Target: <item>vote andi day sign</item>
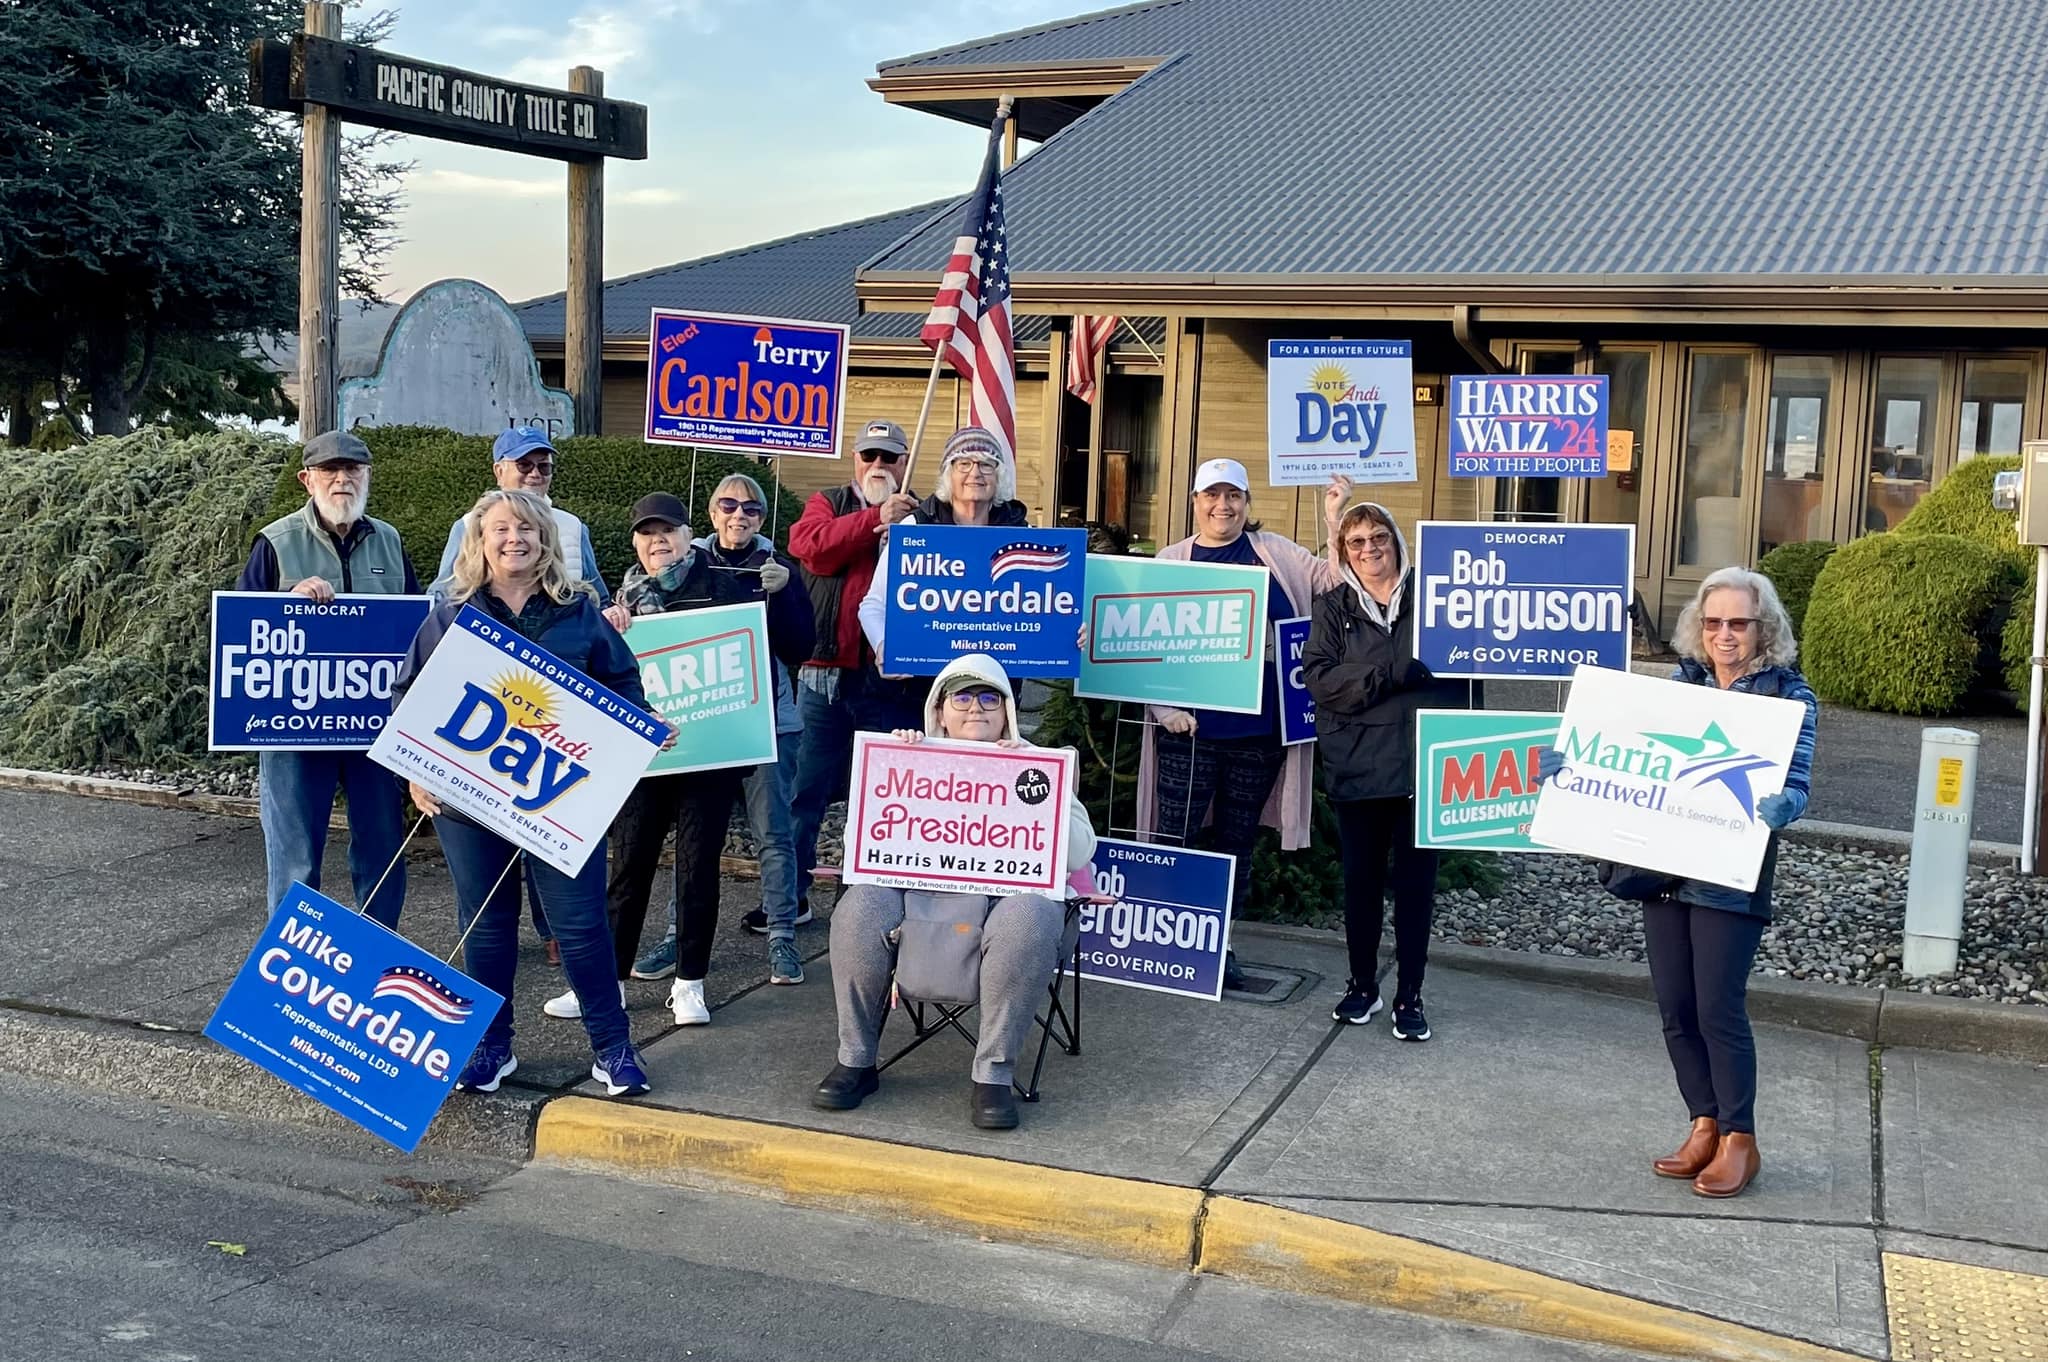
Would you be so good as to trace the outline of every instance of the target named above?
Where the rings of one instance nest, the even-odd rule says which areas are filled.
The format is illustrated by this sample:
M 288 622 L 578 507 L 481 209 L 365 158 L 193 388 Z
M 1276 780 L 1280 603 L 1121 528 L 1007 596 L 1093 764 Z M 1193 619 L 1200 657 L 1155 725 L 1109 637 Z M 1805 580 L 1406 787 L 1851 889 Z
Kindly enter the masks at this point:
M 1273 340 L 1268 343 L 1268 393 L 1269 481 L 1276 486 L 1321 485 L 1338 474 L 1362 483 L 1413 482 L 1417 477 L 1411 342 L 1404 340 Z
M 728 449 L 759 455 L 789 454 L 827 458 L 838 458 L 841 405 L 846 387 L 849 329 L 843 325 L 653 308 L 650 322 L 645 441 Z
M 668 734 L 665 725 L 607 687 L 466 604 L 410 686 L 368 755 L 566 875 L 575 875 L 604 840 L 614 816 Z
M 1254 714 L 1261 711 L 1266 661 L 1268 572 L 1261 567 L 1089 555 L 1086 572 L 1088 647 L 1082 658 L 1075 687 L 1077 696 Z
M 1581 665 L 1626 670 L 1632 645 L 1629 606 L 1633 592 L 1633 525 L 1506 525 L 1427 521 L 1418 523 L 1415 544 L 1417 588 L 1416 656 L 1437 676 L 1452 678 L 1522 677 L 1564 679 Z
M 855 735 L 842 868 L 843 881 L 929 891 L 989 894 L 1039 893 L 1059 898 L 1066 880 L 1068 802 L 1073 786 L 1075 755 L 1070 749 L 1005 748 L 995 744 L 926 739 L 915 744 L 864 731 Z
M 1742 890 L 1755 889 L 1770 830 L 1754 816 L 1757 800 L 1782 789 L 1805 715 L 1804 703 L 1582 666 L 1576 671 L 1556 738 L 1565 766 L 1541 787 L 1530 835 L 1542 845 Z

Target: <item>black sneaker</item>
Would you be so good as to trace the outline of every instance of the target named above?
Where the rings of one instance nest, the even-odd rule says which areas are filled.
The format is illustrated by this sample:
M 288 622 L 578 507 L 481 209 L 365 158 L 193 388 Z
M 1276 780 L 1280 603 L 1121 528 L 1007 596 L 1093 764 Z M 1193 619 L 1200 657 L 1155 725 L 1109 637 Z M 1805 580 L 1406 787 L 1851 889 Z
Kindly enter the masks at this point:
M 1420 997 L 1407 1000 L 1397 999 L 1393 1007 L 1392 1028 L 1396 1037 L 1404 1041 L 1422 1042 L 1430 1039 L 1432 1034 L 1427 1021 Z
M 1347 981 L 1347 991 L 1333 1009 L 1333 1020 L 1355 1025 L 1365 1025 L 1384 1005 L 1376 987 L 1369 985 L 1362 987 L 1355 980 Z
M 854 1068 L 836 1063 L 813 1093 L 812 1102 L 815 1107 L 828 1110 L 850 1110 L 858 1107 L 865 1097 L 877 1091 L 879 1086 L 878 1072 L 875 1067 Z
M 768 931 L 768 923 L 764 911 L 758 908 L 743 915 L 742 924 L 747 931 L 757 935 L 766 935 Z M 797 915 L 794 919 L 794 925 L 800 926 L 812 923 L 815 919 L 807 897 L 799 900 Z

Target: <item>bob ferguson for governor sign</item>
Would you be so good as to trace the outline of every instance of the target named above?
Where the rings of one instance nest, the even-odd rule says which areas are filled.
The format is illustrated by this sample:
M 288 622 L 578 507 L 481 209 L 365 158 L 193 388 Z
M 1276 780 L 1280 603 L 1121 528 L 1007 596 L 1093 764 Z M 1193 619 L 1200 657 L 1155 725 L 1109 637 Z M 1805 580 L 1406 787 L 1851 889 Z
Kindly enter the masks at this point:
M 645 441 L 735 450 L 756 455 L 789 454 L 838 458 L 841 403 L 845 391 L 849 332 L 846 326 L 724 314 L 683 312 L 656 308 L 650 321 Z
M 914 744 L 866 732 L 855 734 L 842 880 L 916 890 L 997 895 L 1036 893 L 1061 898 L 1066 880 L 1067 821 L 1075 754 L 1069 749 L 1005 748 L 996 744 L 926 739 Z
M 1566 678 L 1580 665 L 1627 670 L 1631 643 L 1629 605 L 1633 590 L 1633 526 L 1596 525 L 1519 525 L 1420 522 L 1416 538 L 1417 611 L 1415 654 L 1436 676 L 1451 678 Z
M 291 593 L 215 592 L 213 599 L 208 750 L 367 750 L 390 717 L 392 682 L 431 603 L 423 596 L 343 595 L 324 605 Z
M 1268 347 L 1269 481 L 1276 486 L 1320 485 L 1340 475 L 1361 483 L 1413 482 L 1417 478 L 1411 351 L 1409 341 L 1272 340 Z
M 1268 571 L 1262 567 L 1089 555 L 1087 562 L 1087 617 L 1090 634 L 1074 690 L 1077 696 L 1249 714 L 1261 712 L 1266 663 Z
M 1781 790 L 1806 712 L 1801 702 L 1584 667 L 1576 671 L 1556 742 L 1566 765 L 1542 786 L 1530 835 L 1542 845 L 1740 890 L 1754 890 L 1771 831 L 1754 816 L 1758 799 Z
M 1603 375 L 1510 375 L 1489 377 L 1453 376 L 1449 388 L 1450 475 L 1456 477 L 1504 476 L 1605 477 L 1608 424 L 1608 378 Z
M 667 726 L 596 681 L 465 604 L 368 754 L 371 758 L 566 875 L 575 876 L 593 851 L 602 846 L 612 820 L 668 734 Z
M 905 525 L 890 526 L 885 550 L 889 570 L 882 671 L 894 674 L 935 675 L 963 652 L 984 652 L 996 659 L 1010 676 L 1073 676 L 1078 664 L 1074 642 L 1081 618 L 1086 532 L 1081 530 Z

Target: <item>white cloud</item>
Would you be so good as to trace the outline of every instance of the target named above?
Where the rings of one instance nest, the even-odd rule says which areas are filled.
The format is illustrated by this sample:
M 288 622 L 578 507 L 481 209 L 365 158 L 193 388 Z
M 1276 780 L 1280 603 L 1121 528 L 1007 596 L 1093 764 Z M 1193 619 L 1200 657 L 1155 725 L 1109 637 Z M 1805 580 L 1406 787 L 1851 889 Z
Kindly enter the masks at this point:
M 671 188 L 657 187 L 646 187 L 619 191 L 606 190 L 606 205 L 640 206 L 676 204 L 685 201 L 686 196 L 682 191 Z
M 418 172 L 406 179 L 404 187 L 410 194 L 529 200 L 563 196 L 566 191 L 564 177 L 534 178 L 484 175 L 451 168 L 435 168 Z
M 531 46 L 549 41 L 550 35 L 544 30 L 522 25 L 496 25 L 482 30 L 476 35 L 477 41 L 488 47 Z
M 740 3 L 736 0 L 656 0 L 632 8 L 609 3 L 590 3 L 568 19 L 563 32 L 553 38 L 553 51 L 523 58 L 507 72 L 509 78 L 527 83 L 560 86 L 569 67 L 586 64 L 609 74 L 640 65 L 660 41 L 658 29 L 676 22 L 694 34 L 707 35 L 719 29 L 720 4 Z M 547 35 L 538 35 L 540 42 L 549 42 Z

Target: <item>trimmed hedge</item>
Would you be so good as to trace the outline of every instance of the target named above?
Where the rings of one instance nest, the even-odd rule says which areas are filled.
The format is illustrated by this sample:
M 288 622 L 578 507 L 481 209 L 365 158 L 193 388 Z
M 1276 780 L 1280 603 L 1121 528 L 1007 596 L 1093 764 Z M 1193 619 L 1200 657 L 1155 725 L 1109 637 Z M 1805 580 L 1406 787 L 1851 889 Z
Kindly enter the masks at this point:
M 1997 473 L 2017 470 L 2021 463 L 2016 456 L 1978 457 L 1958 466 L 1930 491 L 1897 527 L 1896 533 L 1961 535 L 2013 556 L 2019 562 L 2027 556 L 2017 543 L 2015 514 L 1993 509 L 1991 497 L 1993 479 Z
M 1826 562 L 1840 546 L 1832 541 L 1805 541 L 1781 545 L 1761 557 L 1756 568 L 1772 582 L 1790 618 L 1795 638 L 1803 636 L 1804 621 L 1815 581 Z
M 1961 535 L 1883 533 L 1847 544 L 1830 557 L 1817 578 L 1807 613 L 1802 652 L 1805 673 L 1823 701 L 1906 715 L 1932 715 L 1953 712 L 1970 692 L 1988 655 L 1993 656 L 2016 583 L 2012 560 L 1997 549 Z
M 2023 709 L 2028 702 L 2031 680 L 2032 632 L 2036 585 L 2031 567 L 2024 575 L 2024 584 L 2015 596 L 2001 638 L 2001 674 L 2007 689 Z
M 667 489 L 690 505 L 696 532 L 709 534 L 708 496 L 728 473 L 739 472 L 755 477 L 773 499 L 777 493 L 771 469 L 749 457 L 710 450 L 697 454 L 695 491 L 689 488 L 693 451 L 620 437 L 575 437 L 561 440 L 552 499 L 587 522 L 604 580 L 616 590 L 633 558 L 628 520 L 632 504 L 648 492 Z M 492 488 L 490 438 L 425 427 L 382 427 L 357 430 L 374 453 L 369 514 L 395 525 L 423 585 L 433 579 L 451 524 L 471 507 L 479 495 Z M 294 476 L 301 464 L 294 458 L 278 473 L 270 516 L 287 514 L 304 503 L 305 493 Z M 783 491 L 764 528 L 782 546 L 802 504 L 796 495 Z

